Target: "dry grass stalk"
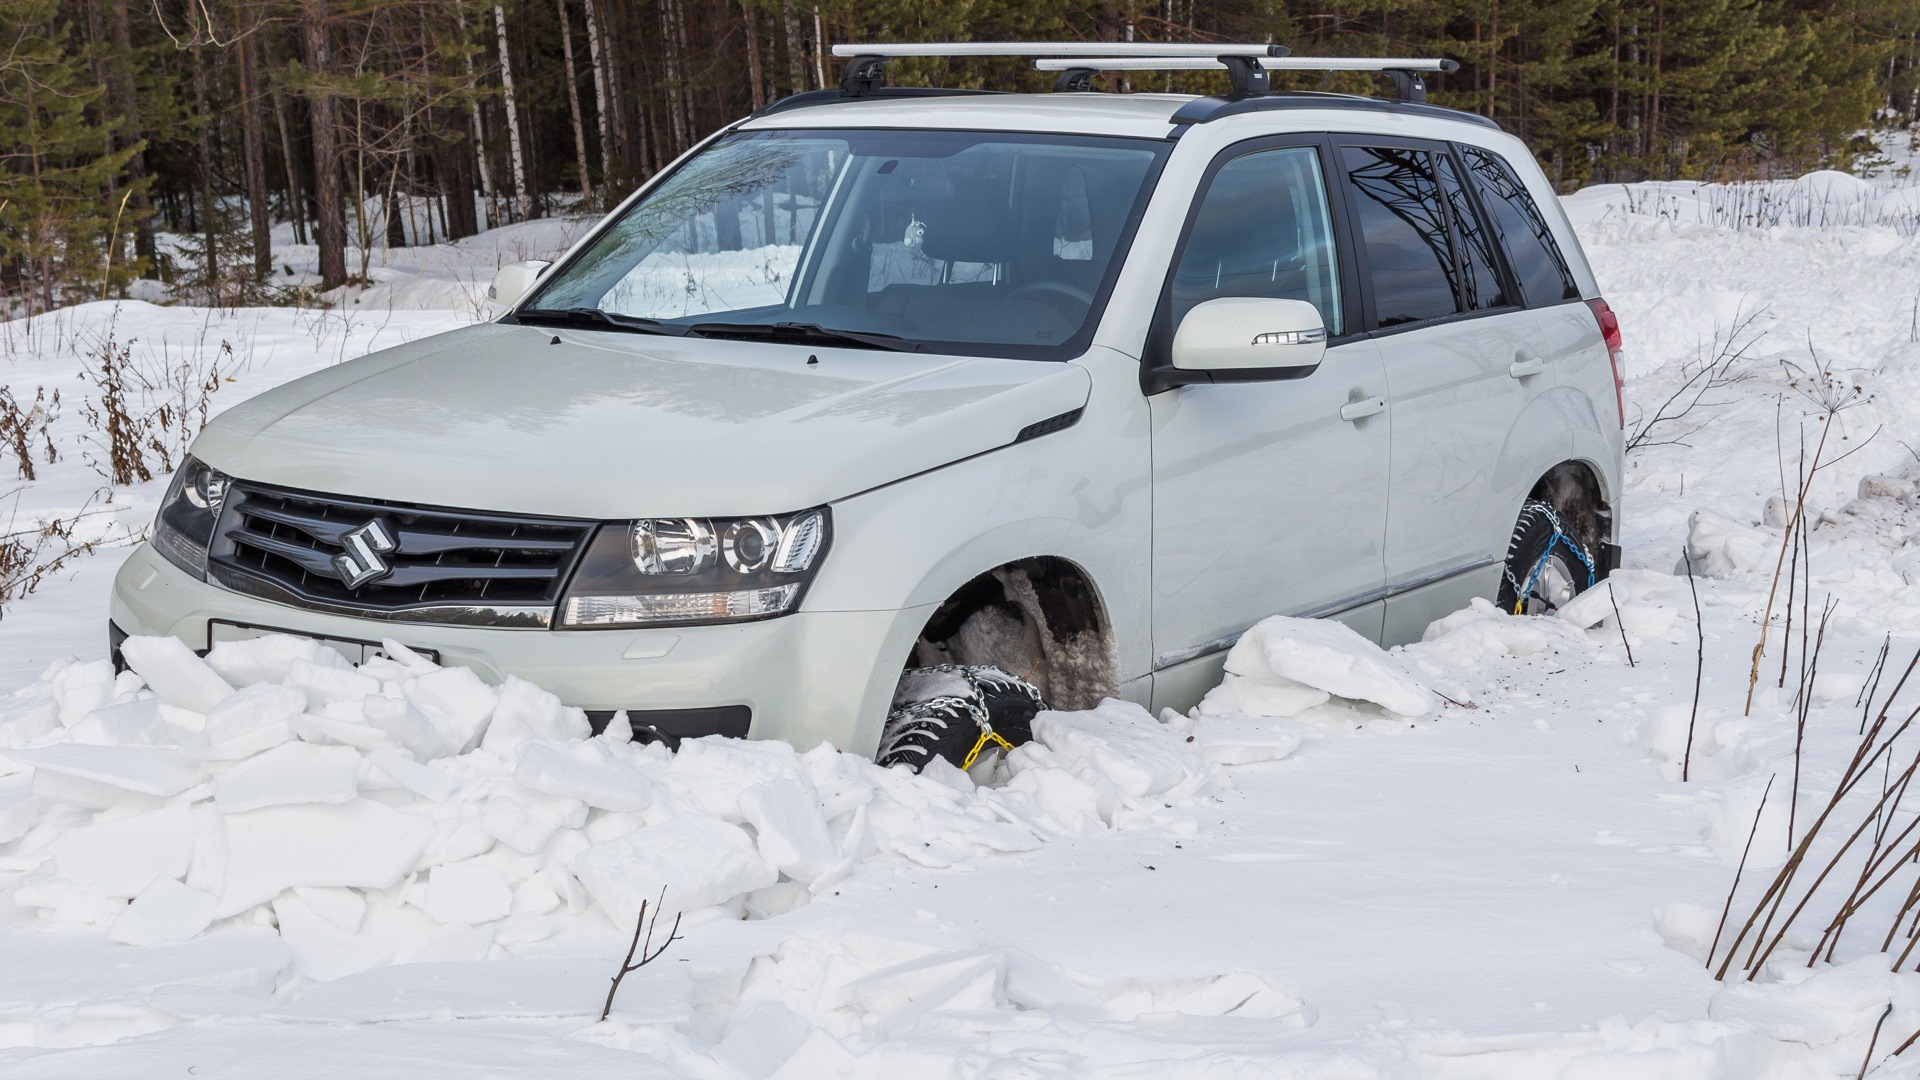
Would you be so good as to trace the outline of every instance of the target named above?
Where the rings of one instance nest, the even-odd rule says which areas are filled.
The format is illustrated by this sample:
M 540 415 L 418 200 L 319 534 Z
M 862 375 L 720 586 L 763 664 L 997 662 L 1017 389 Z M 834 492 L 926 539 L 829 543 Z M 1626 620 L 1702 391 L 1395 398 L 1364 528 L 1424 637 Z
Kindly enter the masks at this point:
M 23 409 L 8 388 L 0 386 L 0 441 L 15 457 L 20 480 L 36 480 L 34 457 L 35 442 L 41 443 L 47 464 L 57 462 L 58 452 L 51 438 L 50 427 L 59 410 L 60 396 L 56 388 L 49 400 L 44 387 L 37 387 L 35 398 L 31 406 Z
M 1696 676 L 1685 750 L 1683 758 L 1683 783 L 1690 779 L 1690 756 L 1699 707 L 1704 671 L 1704 630 L 1696 584 L 1689 552 L 1683 548 L 1683 555 L 1696 618 L 1697 652 Z

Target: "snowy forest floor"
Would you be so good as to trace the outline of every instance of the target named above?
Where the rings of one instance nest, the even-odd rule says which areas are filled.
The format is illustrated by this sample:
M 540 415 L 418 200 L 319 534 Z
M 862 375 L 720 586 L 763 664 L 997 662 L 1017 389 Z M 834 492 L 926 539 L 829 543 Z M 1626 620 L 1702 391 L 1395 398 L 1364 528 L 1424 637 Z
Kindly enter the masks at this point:
M 416 922 L 384 962 L 321 981 L 328 957 L 275 932 L 263 904 L 181 944 L 112 944 L 104 921 L 34 880 L 53 822 L 1 847 L 0 988 L 0 1072 L 10 1077 L 249 1077 L 600 1076 L 1787 1077 L 1920 1076 L 1920 1052 L 1886 1057 L 1920 1027 L 1920 974 L 1892 974 L 1879 945 L 1910 878 L 1865 909 L 1832 958 L 1807 963 L 1830 903 L 1791 932 L 1753 980 L 1716 981 L 1701 963 L 1757 817 L 1732 921 L 1736 929 L 1837 784 L 1857 744 L 1871 668 L 1892 635 L 1880 701 L 1920 641 L 1920 187 L 1829 173 L 1771 185 L 1590 188 L 1565 200 L 1628 342 L 1628 431 L 1639 431 L 1689 379 L 1706 393 L 1686 415 L 1658 423 L 1628 459 L 1621 603 L 1632 664 L 1611 611 L 1592 629 L 1478 612 L 1383 662 L 1454 699 L 1418 716 L 1340 702 L 1281 720 L 1196 722 L 1204 762 L 1173 732 L 1164 746 L 1129 743 L 1093 721 L 1063 720 L 1029 783 L 971 792 L 961 777 L 904 782 L 800 757 L 669 762 L 607 751 L 717 821 L 759 818 L 698 791 L 797 776 L 815 791 L 868 791 L 876 825 L 833 825 L 837 849 L 865 856 L 814 880 L 810 902 L 762 891 L 749 919 L 708 908 L 658 962 L 628 977 L 611 1021 L 594 1022 L 632 925 L 588 904 L 536 939 L 516 884 L 514 926 L 477 937 L 478 915 Z M 497 263 L 561 245 L 562 226 L 541 223 L 425 253 L 396 253 L 371 290 L 328 312 L 91 304 L 0 329 L 7 385 L 23 405 L 36 386 L 61 389 L 65 407 L 48 429 L 61 457 L 0 505 L 18 529 L 56 518 L 102 544 L 9 605 L 0 626 L 0 692 L 31 705 L 35 677 L 61 656 L 102 657 L 106 593 L 127 541 L 150 521 L 163 481 L 110 488 L 80 409 L 79 368 L 111 334 L 154 385 L 153 403 L 216 376 L 215 411 L 309 370 L 481 317 L 471 286 Z M 1752 715 L 1743 715 L 1749 662 L 1781 543 L 1776 508 L 1837 405 L 1808 501 L 1811 614 L 1833 604 L 1807 717 L 1793 818 L 1800 605 L 1782 690 L 1782 633 L 1772 632 Z M 1056 786 L 1103 770 L 1126 794 L 1076 814 Z M 1704 656 L 1691 754 L 1685 751 L 1698 645 L 1681 552 L 1697 570 Z M 392 888 L 393 904 L 439 915 L 425 872 Z M 1177 758 L 1178 784 L 1127 788 L 1139 770 Z M 7 811 L 16 766 L 0 766 L 0 826 Z M 543 880 L 501 861 L 506 882 Z

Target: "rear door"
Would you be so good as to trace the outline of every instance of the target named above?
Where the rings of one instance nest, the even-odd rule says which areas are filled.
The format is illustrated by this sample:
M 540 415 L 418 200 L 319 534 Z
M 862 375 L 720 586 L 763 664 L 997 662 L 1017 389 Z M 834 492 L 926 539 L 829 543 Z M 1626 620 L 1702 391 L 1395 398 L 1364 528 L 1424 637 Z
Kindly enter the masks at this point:
M 1386 600 L 1384 636 L 1390 643 L 1418 638 L 1429 621 L 1457 608 L 1473 595 L 1494 596 L 1503 549 L 1513 524 L 1513 489 L 1527 485 L 1506 449 L 1529 401 L 1552 386 L 1552 370 L 1528 332 L 1528 319 L 1459 161 L 1446 143 L 1349 136 L 1340 140 L 1340 157 L 1366 288 L 1366 310 L 1390 386 L 1392 442 L 1388 517 L 1384 545 Z
M 1310 137 L 1246 143 L 1223 152 L 1204 179 L 1156 316 L 1155 339 L 1163 344 L 1195 305 L 1220 297 L 1259 296 L 1307 300 L 1319 308 L 1331 341 L 1323 362 L 1304 378 L 1184 385 L 1151 396 L 1154 500 L 1152 565 L 1156 703 L 1183 704 L 1217 679 L 1219 656 L 1241 631 L 1270 614 L 1324 614 L 1339 618 L 1372 639 L 1380 633 L 1389 436 L 1383 405 L 1387 387 L 1379 355 L 1351 308 L 1356 281 L 1344 250 L 1336 243 L 1330 142 Z

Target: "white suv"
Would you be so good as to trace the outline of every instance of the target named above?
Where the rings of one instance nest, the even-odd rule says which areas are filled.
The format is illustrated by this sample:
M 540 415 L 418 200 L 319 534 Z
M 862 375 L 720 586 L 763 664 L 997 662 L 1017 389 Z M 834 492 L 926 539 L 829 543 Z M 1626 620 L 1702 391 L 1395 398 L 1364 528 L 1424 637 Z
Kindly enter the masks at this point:
M 1423 104 L 1418 75 L 1396 70 L 1402 100 L 1262 91 L 1265 65 L 1228 54 L 1238 93 L 1221 97 L 1076 92 L 1086 72 L 1069 71 L 1054 95 L 885 89 L 871 55 L 854 60 L 844 89 L 792 97 L 713 136 L 634 195 L 555 264 L 514 264 L 496 278 L 499 319 L 353 360 L 254 398 L 210 423 L 175 479 L 152 536 L 118 574 L 110 634 L 172 634 L 194 647 L 278 630 L 324 639 L 357 660 L 391 639 L 495 680 L 517 673 L 604 721 L 621 710 L 642 736 L 753 735 L 918 763 L 977 750 L 989 729 L 1015 742 L 1036 707 L 1086 708 L 1105 696 L 1185 709 L 1211 687 L 1236 636 L 1269 614 L 1328 616 L 1382 643 L 1403 642 L 1476 595 L 1522 611 L 1551 608 L 1612 567 L 1622 452 L 1617 328 L 1548 183 L 1521 142 L 1479 117 Z

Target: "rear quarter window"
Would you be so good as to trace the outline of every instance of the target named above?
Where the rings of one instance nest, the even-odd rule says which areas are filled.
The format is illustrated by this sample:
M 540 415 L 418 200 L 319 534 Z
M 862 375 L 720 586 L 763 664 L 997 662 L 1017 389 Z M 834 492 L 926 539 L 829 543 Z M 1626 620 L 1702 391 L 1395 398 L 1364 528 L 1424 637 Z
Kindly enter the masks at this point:
M 1543 215 L 1512 167 L 1497 155 L 1477 147 L 1462 147 L 1464 158 L 1526 302 L 1534 306 L 1578 298 L 1578 287 Z

